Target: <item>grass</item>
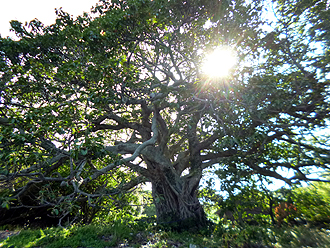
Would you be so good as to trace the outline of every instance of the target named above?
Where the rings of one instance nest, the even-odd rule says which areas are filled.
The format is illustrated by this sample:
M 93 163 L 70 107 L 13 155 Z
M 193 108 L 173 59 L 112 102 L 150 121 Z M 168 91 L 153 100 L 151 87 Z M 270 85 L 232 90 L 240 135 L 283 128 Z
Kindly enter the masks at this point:
M 44 229 L 30 229 L 22 230 L 19 234 L 0 241 L 0 247 L 9 247 L 14 248 L 29 247 L 66 248 L 91 247 L 95 248 L 104 247 L 271 247 L 275 248 L 316 247 L 325 248 L 330 247 L 330 231 L 323 229 L 310 229 L 305 226 L 277 228 L 273 228 L 258 226 L 247 226 L 243 227 L 231 225 L 216 225 L 211 229 L 196 233 L 184 232 L 180 233 L 162 230 L 153 223 L 128 221 L 128 222 L 117 221 L 110 224 L 96 224 L 80 226 L 73 226 L 65 229 L 57 227 Z

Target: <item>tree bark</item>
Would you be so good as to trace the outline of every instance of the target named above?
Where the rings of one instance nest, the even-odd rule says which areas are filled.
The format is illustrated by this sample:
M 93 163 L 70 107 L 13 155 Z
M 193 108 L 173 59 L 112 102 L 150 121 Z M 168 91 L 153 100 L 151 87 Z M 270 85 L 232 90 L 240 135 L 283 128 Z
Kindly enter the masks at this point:
M 199 229 L 207 226 L 207 218 L 197 196 L 197 191 L 202 175 L 201 162 L 199 153 L 192 150 L 191 153 L 194 152 L 193 157 L 190 155 L 185 168 L 189 169 L 189 173 L 183 176 L 181 170 L 176 170 L 169 158 L 166 157 L 161 149 L 157 147 L 146 147 L 143 151 L 143 159 L 147 165 L 147 169 L 149 173 L 148 178 L 152 184 L 152 194 L 156 210 L 157 219 L 158 223 L 163 224 L 177 230 L 185 230 L 193 228 Z
M 152 181 L 152 193 L 156 209 L 157 219 L 158 223 L 168 226 L 177 230 L 206 227 L 207 223 L 207 219 L 204 211 L 197 197 L 197 189 L 200 178 L 198 175 L 188 178 L 181 177 L 175 181 L 171 181 L 167 178 L 173 176 L 169 171 L 164 173 L 158 174 L 158 180 Z

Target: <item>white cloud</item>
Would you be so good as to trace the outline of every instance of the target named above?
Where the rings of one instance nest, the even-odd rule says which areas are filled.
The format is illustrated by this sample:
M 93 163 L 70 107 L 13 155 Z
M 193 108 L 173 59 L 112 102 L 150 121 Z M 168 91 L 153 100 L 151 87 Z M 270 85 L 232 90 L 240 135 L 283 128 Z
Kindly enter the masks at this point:
M 18 0 L 12 1 L 0 0 L 0 33 L 2 37 L 8 36 L 13 34 L 9 32 L 10 26 L 9 22 L 12 20 L 17 20 L 23 23 L 28 22 L 36 18 L 43 22 L 44 24 L 49 25 L 55 22 L 56 17 L 55 12 L 55 8 L 63 7 L 63 10 L 74 16 L 80 15 L 84 12 L 89 12 L 92 6 L 96 6 L 95 5 L 99 0 Z

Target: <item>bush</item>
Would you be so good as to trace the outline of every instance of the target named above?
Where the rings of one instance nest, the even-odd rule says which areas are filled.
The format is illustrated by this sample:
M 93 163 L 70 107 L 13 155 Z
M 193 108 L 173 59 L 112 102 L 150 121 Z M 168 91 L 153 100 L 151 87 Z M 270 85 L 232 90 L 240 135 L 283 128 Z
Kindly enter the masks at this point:
M 306 187 L 297 188 L 293 192 L 293 199 L 297 208 L 297 210 L 301 216 L 303 218 L 311 225 L 316 225 L 323 227 L 330 224 L 330 184 L 326 183 L 314 183 Z

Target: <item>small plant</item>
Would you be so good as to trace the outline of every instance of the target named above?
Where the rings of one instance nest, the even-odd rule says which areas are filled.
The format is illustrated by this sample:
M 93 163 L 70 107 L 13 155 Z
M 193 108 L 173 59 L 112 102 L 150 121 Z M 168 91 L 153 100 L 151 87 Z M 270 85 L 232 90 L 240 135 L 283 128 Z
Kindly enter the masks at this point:
M 276 235 L 277 242 L 275 247 L 288 248 L 308 247 L 327 248 L 329 247 L 330 241 L 329 230 L 321 230 L 308 228 L 305 226 L 295 226 L 297 227 L 276 229 L 273 231 Z

